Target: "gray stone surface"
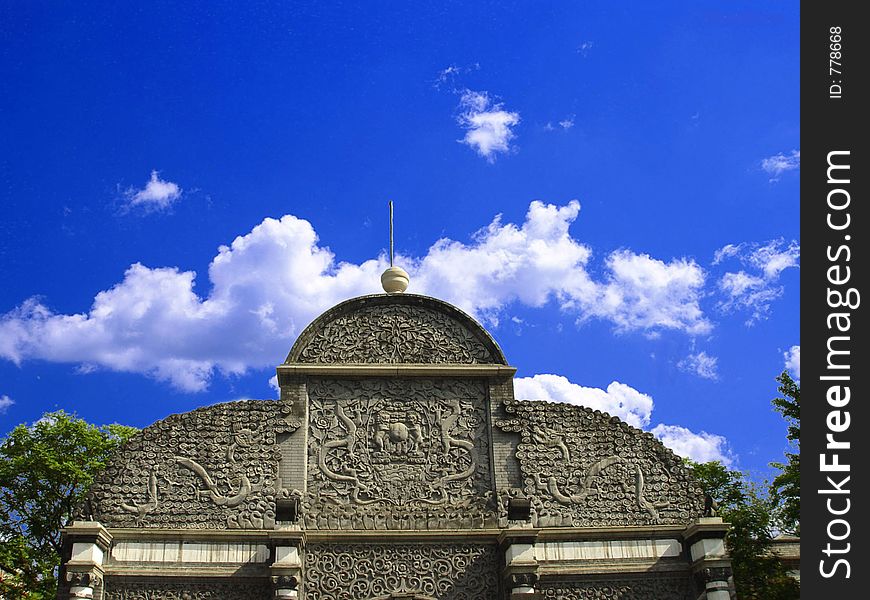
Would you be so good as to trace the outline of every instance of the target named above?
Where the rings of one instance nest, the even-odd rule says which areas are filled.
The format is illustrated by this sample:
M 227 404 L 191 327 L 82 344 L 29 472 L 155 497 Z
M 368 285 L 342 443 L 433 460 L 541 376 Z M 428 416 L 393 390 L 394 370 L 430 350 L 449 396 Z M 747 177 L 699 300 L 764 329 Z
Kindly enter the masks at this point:
M 498 597 L 499 585 L 499 559 L 495 545 L 465 543 L 421 544 L 394 543 L 390 544 L 310 544 L 307 550 L 304 570 L 307 580 L 307 600 L 367 600 L 396 593 L 418 594 L 440 600 L 492 600 Z
M 255 600 L 273 597 L 272 580 L 298 578 L 300 591 L 308 600 L 448 599 L 493 600 L 508 594 L 505 581 L 563 600 L 686 600 L 693 597 L 686 534 L 704 511 L 704 496 L 680 459 L 653 437 L 606 414 L 577 406 L 513 399 L 512 369 L 488 333 L 463 312 L 437 300 L 411 294 L 357 298 L 334 307 L 305 329 L 279 371 L 281 399 L 225 403 L 166 418 L 135 435 L 97 479 L 79 518 L 97 520 L 109 529 L 116 546 L 106 564 L 104 600 Z M 727 557 L 715 556 L 716 567 L 727 564 Z
M 279 453 L 276 447 L 276 436 L 297 430 L 300 424 L 290 417 L 290 403 L 271 401 L 241 401 L 202 408 L 185 414 L 171 416 L 145 429 L 128 442 L 111 461 L 92 487 L 79 517 L 97 520 L 107 527 L 162 527 L 200 529 L 258 529 L 275 527 L 274 512 L 277 483 Z
M 466 314 L 448 304 L 428 297 L 411 295 L 391 296 L 377 295 L 354 299 L 338 305 L 320 316 L 302 333 L 284 363 L 378 363 L 465 364 L 488 363 L 506 364 L 503 354 L 489 334 Z

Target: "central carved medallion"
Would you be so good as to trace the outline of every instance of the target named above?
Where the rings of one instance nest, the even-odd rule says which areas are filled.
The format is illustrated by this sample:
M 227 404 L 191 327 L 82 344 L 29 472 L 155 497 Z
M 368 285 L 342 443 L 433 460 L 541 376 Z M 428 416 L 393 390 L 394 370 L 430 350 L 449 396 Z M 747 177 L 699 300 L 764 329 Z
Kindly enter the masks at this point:
M 411 380 L 363 379 L 359 380 L 318 380 L 310 383 L 309 494 L 318 504 L 338 506 L 423 507 L 454 506 L 483 496 L 490 487 L 488 456 L 489 439 L 483 385 L 472 381 L 419 379 Z

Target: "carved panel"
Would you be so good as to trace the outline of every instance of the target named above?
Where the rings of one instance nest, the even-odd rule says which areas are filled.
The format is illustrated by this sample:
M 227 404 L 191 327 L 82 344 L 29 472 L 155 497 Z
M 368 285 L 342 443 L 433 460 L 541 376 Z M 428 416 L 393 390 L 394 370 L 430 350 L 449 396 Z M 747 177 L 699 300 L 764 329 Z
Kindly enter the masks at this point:
M 422 596 L 442 600 L 492 600 L 499 597 L 498 587 L 499 557 L 494 545 L 457 543 L 453 544 L 312 544 L 307 545 L 304 583 L 307 600 L 365 600 L 382 597 L 413 597 Z
M 301 351 L 294 349 L 297 361 L 307 363 L 465 363 L 500 363 L 469 327 L 444 313 L 427 307 L 391 303 L 393 304 L 367 306 L 345 313 L 325 322 L 315 332 L 303 334 Z
M 534 526 L 609 526 L 663 524 L 686 524 L 703 513 L 703 491 L 697 487 L 681 460 L 651 435 L 629 426 L 615 417 L 583 407 L 535 401 L 510 401 L 504 405 L 511 418 L 499 420 L 495 425 L 505 431 L 519 433 L 521 437 L 516 454 L 524 481 L 523 493 L 532 500 L 532 521 Z
M 487 527 L 495 523 L 489 455 L 489 427 L 484 384 L 480 381 L 452 379 L 312 379 L 309 384 L 308 496 L 303 504 L 303 516 L 307 528 L 336 529 L 422 529 L 444 527 Z
M 254 579 L 234 578 L 230 581 L 224 580 L 185 579 L 178 581 L 162 578 L 106 577 L 104 600 L 269 600 L 272 596 L 272 589 L 269 579 Z
M 694 596 L 692 592 L 690 582 L 687 577 L 673 577 L 651 576 L 644 578 L 636 578 L 620 580 L 601 580 L 554 584 L 544 584 L 539 587 L 545 598 L 563 600 L 693 600 Z
M 93 518 L 110 527 L 160 527 L 214 529 L 254 529 L 274 527 L 277 468 L 280 455 L 275 445 L 277 434 L 294 430 L 300 426 L 289 417 L 290 403 L 274 401 L 241 401 L 204 408 L 180 415 L 174 415 L 143 430 L 123 447 L 93 485 L 83 510 L 83 516 Z

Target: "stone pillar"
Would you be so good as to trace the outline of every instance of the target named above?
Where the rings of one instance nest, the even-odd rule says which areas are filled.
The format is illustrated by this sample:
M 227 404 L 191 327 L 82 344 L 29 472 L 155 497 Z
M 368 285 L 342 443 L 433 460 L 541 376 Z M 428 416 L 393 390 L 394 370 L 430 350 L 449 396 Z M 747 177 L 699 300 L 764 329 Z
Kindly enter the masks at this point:
M 728 524 L 724 523 L 720 517 L 703 517 L 688 526 L 683 536 L 685 545 L 688 549 L 692 562 L 692 569 L 698 591 L 704 600 L 730 600 L 731 596 L 730 592 L 729 579 L 731 575 L 731 567 L 724 539 L 728 529 Z
M 270 571 L 274 592 L 274 599 L 279 600 L 294 600 L 300 597 L 299 587 L 302 581 L 302 549 L 303 545 L 301 531 L 276 531 L 273 535 L 272 557 L 273 561 L 270 567 Z
M 109 533 L 100 523 L 93 521 L 76 521 L 71 525 L 63 530 L 64 543 L 70 546 L 70 558 L 63 565 L 63 581 L 68 587 L 68 599 L 95 599 L 95 588 L 102 586 L 104 556 L 110 545 L 112 537 Z
M 538 530 L 527 528 L 517 528 L 519 529 L 503 531 L 500 537 L 500 546 L 505 554 L 505 566 L 503 574 L 509 600 L 539 600 L 544 596 L 536 590 L 536 584 L 538 580 L 538 562 L 535 549 L 535 543 Z
M 731 596 L 730 593 L 728 580 L 731 574 L 731 568 L 719 567 L 717 568 L 706 568 L 702 569 L 696 573 L 696 578 L 700 584 L 699 587 L 703 586 L 706 600 L 730 600 Z

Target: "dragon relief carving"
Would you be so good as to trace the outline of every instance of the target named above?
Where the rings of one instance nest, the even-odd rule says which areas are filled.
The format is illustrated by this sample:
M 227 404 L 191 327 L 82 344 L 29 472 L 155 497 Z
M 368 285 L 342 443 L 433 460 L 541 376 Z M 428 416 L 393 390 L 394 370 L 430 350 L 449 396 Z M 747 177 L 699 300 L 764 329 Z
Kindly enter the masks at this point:
M 134 438 L 107 468 L 91 489 L 83 512 L 109 526 L 207 528 L 208 529 L 273 527 L 279 453 L 275 445 L 277 433 L 294 431 L 298 424 L 288 417 L 290 404 L 271 401 L 245 401 L 209 407 L 181 415 L 175 415 L 148 428 Z
M 498 362 L 484 344 L 465 326 L 455 319 L 429 308 L 399 304 L 370 306 L 340 315 L 327 322 L 306 342 L 298 356 L 298 361 L 308 363 L 491 363 Z
M 532 500 L 532 521 L 535 526 L 599 526 L 685 523 L 701 514 L 700 494 L 680 460 L 651 436 L 601 412 L 582 407 L 534 401 L 510 401 L 504 405 L 507 413 L 516 416 L 496 421 L 496 426 L 507 432 L 519 433 L 521 437 L 516 454 L 524 480 L 523 493 Z
M 484 510 L 477 517 L 481 521 L 494 518 L 490 489 L 489 442 L 484 389 L 481 383 L 458 380 L 406 380 L 366 379 L 362 380 L 314 380 L 310 384 L 309 493 L 306 513 L 306 526 L 330 528 L 329 514 L 334 517 L 336 526 L 356 528 L 388 528 L 384 514 L 387 510 L 395 516 L 405 510 L 407 523 L 396 528 L 427 528 L 435 524 L 442 509 L 467 509 L 469 514 Z

